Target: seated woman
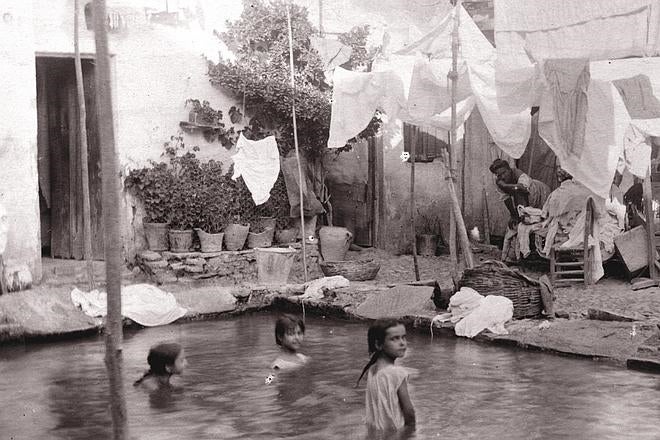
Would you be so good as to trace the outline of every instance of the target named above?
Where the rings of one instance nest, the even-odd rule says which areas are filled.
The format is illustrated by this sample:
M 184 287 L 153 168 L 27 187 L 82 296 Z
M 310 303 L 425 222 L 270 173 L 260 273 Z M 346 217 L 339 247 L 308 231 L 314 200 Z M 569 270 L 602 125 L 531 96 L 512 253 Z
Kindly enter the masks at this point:
M 518 225 L 520 221 L 519 207 L 527 208 L 528 207 L 541 209 L 550 192 L 550 188 L 543 182 L 530 178 L 527 174 L 516 168 L 512 168 L 506 161 L 498 158 L 490 165 L 489 170 L 496 175 L 496 184 L 499 190 L 502 194 L 502 200 L 509 211 L 511 216 L 505 237 L 502 253 L 502 261 L 515 262 L 508 257 L 512 242 L 515 248 L 517 248 L 515 239 L 517 235 Z

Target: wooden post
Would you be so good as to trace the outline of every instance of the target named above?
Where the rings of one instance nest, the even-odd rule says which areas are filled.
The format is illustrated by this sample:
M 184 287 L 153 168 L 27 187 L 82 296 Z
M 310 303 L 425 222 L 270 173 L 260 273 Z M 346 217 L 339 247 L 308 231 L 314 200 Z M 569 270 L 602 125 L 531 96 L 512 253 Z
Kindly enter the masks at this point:
M 593 264 L 594 252 L 589 244 L 589 237 L 593 234 L 594 216 L 594 202 L 590 196 L 587 200 L 585 212 L 585 220 L 583 240 L 583 273 L 585 286 L 593 284 Z M 598 241 L 595 245 L 599 245 Z
M 457 119 L 456 112 L 457 90 L 458 75 L 457 68 L 459 41 L 460 11 L 463 0 L 457 0 L 454 9 L 454 27 L 452 33 L 452 70 L 449 76 L 452 82 L 451 97 L 451 131 L 449 147 L 450 151 L 446 153 L 446 159 L 445 164 L 448 169 L 447 181 L 452 207 L 453 220 L 450 222 L 450 226 L 455 226 L 457 230 L 460 241 L 461 247 L 467 268 L 472 268 L 474 265 L 471 249 L 459 202 L 456 195 L 455 186 L 455 155 L 454 153 L 457 134 L 456 119 Z M 450 228 L 450 253 L 455 240 L 451 235 L 451 229 Z M 456 265 L 457 257 L 457 253 L 455 249 L 451 259 Z
M 103 203 L 105 260 L 106 268 L 107 312 L 105 331 L 106 352 L 105 361 L 109 377 L 110 405 L 113 427 L 113 439 L 118 440 L 126 440 L 129 436 L 122 372 L 122 344 L 123 336 L 121 308 L 121 248 L 119 196 L 119 174 L 115 150 L 111 86 L 110 60 L 106 24 L 106 9 L 105 0 L 94 0 L 93 11 L 96 51 L 96 75 L 97 103 L 102 166 L 102 197 Z
M 306 238 L 304 216 L 304 201 L 302 188 L 303 184 L 302 168 L 301 166 L 297 132 L 295 97 L 294 61 L 293 56 L 292 27 L 289 6 L 291 5 L 287 4 L 286 9 L 288 29 L 289 56 L 291 76 L 292 98 L 292 116 L 293 124 L 294 144 L 296 155 L 299 180 L 300 212 L 302 243 L 302 257 L 304 272 L 304 281 L 307 282 L 308 278 L 308 274 L 306 256 Z
M 482 185 L 483 205 L 482 209 L 483 215 L 485 243 L 489 245 L 491 244 L 490 229 L 490 222 L 488 204 L 488 196 L 485 185 L 485 182 L 482 181 Z
M 410 149 L 411 159 L 410 190 L 410 210 L 411 220 L 412 242 L 413 259 L 415 276 L 416 282 L 420 280 L 417 252 L 416 239 L 416 223 L 414 191 L 415 181 L 415 167 L 416 145 L 418 139 L 419 129 L 417 126 L 411 126 L 413 130 L 412 140 Z
M 656 264 L 655 228 L 654 221 L 654 215 L 652 203 L 651 172 L 649 167 L 646 178 L 643 181 L 643 194 L 645 214 L 646 223 L 647 245 L 648 264 L 649 274 L 649 278 L 656 280 L 658 278 L 658 274 Z
M 84 255 L 86 262 L 88 281 L 88 291 L 94 290 L 95 285 L 94 280 L 91 229 L 91 220 L 89 186 L 88 155 L 87 133 L 86 120 L 86 110 L 82 66 L 79 45 L 79 0 L 74 0 L 74 58 L 76 77 L 77 97 L 79 112 L 79 129 L 81 169 L 83 220 L 83 233 Z

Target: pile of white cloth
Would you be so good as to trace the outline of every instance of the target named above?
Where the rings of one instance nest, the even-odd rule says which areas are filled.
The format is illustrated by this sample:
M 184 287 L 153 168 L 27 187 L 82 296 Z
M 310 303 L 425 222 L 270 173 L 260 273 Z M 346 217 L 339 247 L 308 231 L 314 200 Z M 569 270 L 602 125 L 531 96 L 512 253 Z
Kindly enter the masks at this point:
M 144 326 L 156 326 L 168 324 L 175 321 L 185 315 L 187 309 L 180 307 L 173 295 L 149 284 L 135 284 L 121 287 L 122 315 Z M 96 289 L 89 292 L 84 292 L 75 287 L 70 294 L 72 302 L 86 314 L 92 317 L 104 317 L 107 313 L 107 294 Z
M 448 309 L 451 315 L 448 319 L 455 324 L 455 335 L 471 338 L 477 335 L 486 328 L 494 334 L 508 334 L 504 324 L 513 318 L 513 304 L 511 300 L 505 297 L 496 295 L 483 296 L 473 289 L 468 287 L 463 287 L 451 297 Z M 433 321 L 440 321 L 445 320 L 439 316 Z

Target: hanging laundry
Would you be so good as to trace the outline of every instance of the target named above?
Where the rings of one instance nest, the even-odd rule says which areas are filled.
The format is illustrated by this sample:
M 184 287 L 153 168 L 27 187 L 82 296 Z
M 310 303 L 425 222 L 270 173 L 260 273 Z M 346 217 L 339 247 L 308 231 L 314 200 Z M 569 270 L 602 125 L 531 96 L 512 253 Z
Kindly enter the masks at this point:
M 287 194 L 290 206 L 290 217 L 300 217 L 300 196 L 298 166 L 296 155 L 293 150 L 286 156 L 282 158 L 281 165 L 287 191 Z M 304 157 L 300 157 L 303 180 L 302 184 L 303 196 L 303 208 L 304 216 L 312 216 L 324 213 L 325 210 L 312 189 L 312 184 L 309 177 L 307 164 Z
M 614 80 L 613 83 L 619 92 L 632 119 L 645 119 L 660 118 L 660 101 L 654 96 L 652 86 L 649 77 L 642 74 L 640 74 L 632 77 Z
M 323 69 L 324 71 L 328 71 L 347 62 L 350 58 L 353 50 L 349 47 L 336 40 L 314 36 L 310 36 L 310 42 L 313 48 L 318 52 L 320 57 L 324 64 Z
M 258 205 L 265 203 L 270 197 L 270 192 L 277 179 L 280 169 L 280 159 L 276 141 L 274 136 L 270 136 L 258 141 L 253 141 L 246 139 L 241 133 L 236 144 L 237 153 L 232 156 L 234 163 L 234 173 L 231 179 L 235 180 L 241 175 L 251 193 L 255 204 Z
M 542 114 L 539 118 L 545 121 L 551 117 L 542 115 L 551 111 L 555 127 L 557 147 L 572 155 L 580 157 L 584 146 L 585 128 L 588 106 L 587 93 L 590 81 L 589 61 L 585 59 L 550 59 L 544 63 L 544 73 L 547 84 L 547 89 L 540 110 Z
M 392 71 L 364 73 L 349 71 L 337 66 L 333 75 L 333 97 L 328 148 L 340 148 L 366 128 L 374 115 L 376 110 L 380 110 L 386 114 L 388 121 L 394 121 L 405 106 L 405 100 L 402 80 Z

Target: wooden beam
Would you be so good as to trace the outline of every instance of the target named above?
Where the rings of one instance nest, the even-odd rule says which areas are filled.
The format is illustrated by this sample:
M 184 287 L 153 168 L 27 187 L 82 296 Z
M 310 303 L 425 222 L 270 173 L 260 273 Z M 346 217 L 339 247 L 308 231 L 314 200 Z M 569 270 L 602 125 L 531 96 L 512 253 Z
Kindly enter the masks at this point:
M 412 140 L 410 148 L 411 162 L 410 185 L 410 208 L 412 239 L 412 248 L 415 278 L 418 282 L 420 279 L 417 253 L 416 238 L 416 218 L 415 211 L 416 211 L 414 194 L 415 180 L 415 170 L 416 148 L 416 144 L 418 140 L 419 128 L 418 126 L 411 127 L 413 131 Z
M 649 278 L 656 280 L 658 279 L 658 272 L 655 265 L 656 259 L 655 230 L 654 223 L 654 215 L 652 203 L 651 173 L 649 168 L 647 176 L 643 181 L 643 194 L 645 214 L 646 226 L 645 226 L 647 238 L 646 242 L 647 246 Z
M 94 0 L 93 7 L 95 42 L 97 56 L 96 63 L 96 74 L 97 102 L 102 165 L 102 185 L 106 274 L 107 304 L 107 313 L 105 329 L 106 354 L 105 359 L 109 379 L 110 407 L 113 429 L 113 439 L 118 440 L 125 440 L 129 438 L 128 426 L 122 370 L 122 345 L 123 341 L 121 287 L 121 248 L 119 194 L 119 171 L 115 146 L 110 65 L 106 24 L 107 17 L 105 0 Z

